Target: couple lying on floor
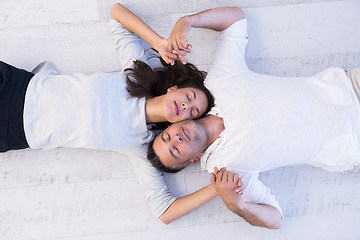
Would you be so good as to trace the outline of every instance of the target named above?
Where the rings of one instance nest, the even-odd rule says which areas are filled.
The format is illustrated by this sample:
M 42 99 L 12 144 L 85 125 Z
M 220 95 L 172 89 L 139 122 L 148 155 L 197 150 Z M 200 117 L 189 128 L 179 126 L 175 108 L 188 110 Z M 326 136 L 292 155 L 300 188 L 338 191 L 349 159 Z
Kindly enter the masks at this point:
M 275 228 L 281 227 L 282 213 L 278 201 L 258 178 L 260 172 L 283 166 L 306 164 L 334 172 L 343 172 L 358 168 L 360 159 L 359 69 L 347 71 L 339 68 L 330 68 L 309 77 L 278 77 L 259 74 L 249 70 L 245 61 L 245 50 L 247 43 L 247 22 L 244 12 L 238 7 L 217 8 L 180 18 L 175 25 L 168 39 L 162 38 L 126 8 L 116 3 L 111 12 L 111 33 L 118 51 L 123 71 L 116 73 L 75 74 L 71 76 L 62 75 L 49 63 L 42 63 L 30 73 L 1 62 L 0 67 L 1 75 L 0 90 L 1 126 L 0 152 L 28 148 L 52 149 L 57 147 L 86 148 L 117 151 L 128 154 L 140 184 L 143 188 L 153 213 L 164 222 L 168 223 L 186 214 L 218 195 L 222 198 L 227 207 L 253 225 Z M 207 74 L 186 61 L 184 56 L 192 50 L 186 39 L 192 27 L 201 27 L 221 31 L 212 65 Z M 164 180 L 162 172 L 176 172 L 199 160 L 203 169 L 211 172 L 211 184 L 192 194 L 179 198 L 173 197 Z M 148 63 L 148 56 L 140 45 L 138 35 L 148 42 L 162 58 L 157 67 L 151 68 Z M 165 122 L 173 123 L 155 137 L 148 124 Z

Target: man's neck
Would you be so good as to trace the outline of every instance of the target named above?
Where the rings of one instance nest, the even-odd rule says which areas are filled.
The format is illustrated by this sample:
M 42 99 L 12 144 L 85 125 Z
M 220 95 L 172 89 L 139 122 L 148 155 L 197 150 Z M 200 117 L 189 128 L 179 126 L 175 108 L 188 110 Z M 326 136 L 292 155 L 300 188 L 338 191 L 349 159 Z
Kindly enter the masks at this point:
M 200 124 L 204 127 L 207 137 L 208 141 L 208 145 L 207 147 L 211 145 L 219 136 L 225 129 L 223 118 L 215 116 L 210 114 L 210 115 L 207 116 L 199 119 L 197 120 L 199 124 Z

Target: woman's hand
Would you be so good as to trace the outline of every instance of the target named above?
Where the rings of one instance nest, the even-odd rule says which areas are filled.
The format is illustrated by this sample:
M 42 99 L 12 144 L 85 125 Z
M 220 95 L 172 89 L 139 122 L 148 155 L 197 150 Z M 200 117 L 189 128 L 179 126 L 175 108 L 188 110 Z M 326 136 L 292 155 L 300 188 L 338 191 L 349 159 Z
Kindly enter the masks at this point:
M 186 61 L 184 57 L 186 54 L 191 52 L 191 48 L 192 46 L 187 42 L 187 38 L 191 28 L 191 23 L 187 20 L 190 19 L 186 16 L 181 18 L 176 22 L 176 23 L 168 39 L 169 43 L 168 50 L 169 51 L 177 55 L 180 61 L 184 64 L 186 64 Z
M 162 38 L 160 41 L 159 40 L 155 49 L 157 50 L 159 54 L 166 63 L 169 64 L 174 65 L 176 59 L 177 61 L 178 57 L 176 54 L 172 53 L 172 49 L 169 50 L 170 43 L 169 45 L 168 39 L 166 39 Z
M 185 55 L 192 51 L 186 50 L 187 51 L 181 50 L 176 50 L 178 51 L 173 50 L 172 45 L 168 39 L 161 39 L 157 44 L 156 49 L 159 53 L 163 60 L 168 64 L 174 65 L 175 61 L 175 60 L 179 60 L 184 64 L 186 64 L 186 60 L 184 58 Z

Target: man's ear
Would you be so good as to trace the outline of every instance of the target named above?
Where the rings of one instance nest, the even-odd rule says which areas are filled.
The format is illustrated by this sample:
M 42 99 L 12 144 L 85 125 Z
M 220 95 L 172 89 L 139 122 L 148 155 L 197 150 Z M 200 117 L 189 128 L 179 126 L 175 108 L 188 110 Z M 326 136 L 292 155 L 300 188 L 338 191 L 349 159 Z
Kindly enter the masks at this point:
M 179 86 L 176 85 L 172 86 L 167 89 L 167 93 L 168 93 L 178 88 L 178 87 Z
M 200 153 L 199 155 L 189 161 L 192 163 L 196 163 L 203 155 L 203 153 Z

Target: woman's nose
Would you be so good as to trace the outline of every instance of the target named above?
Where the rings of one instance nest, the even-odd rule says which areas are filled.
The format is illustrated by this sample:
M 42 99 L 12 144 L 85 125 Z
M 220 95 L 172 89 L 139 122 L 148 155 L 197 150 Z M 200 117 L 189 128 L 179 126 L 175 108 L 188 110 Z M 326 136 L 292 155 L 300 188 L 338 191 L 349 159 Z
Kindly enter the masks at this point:
M 187 105 L 186 103 L 182 103 L 182 107 L 184 111 L 186 110 L 188 106 Z

